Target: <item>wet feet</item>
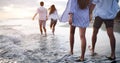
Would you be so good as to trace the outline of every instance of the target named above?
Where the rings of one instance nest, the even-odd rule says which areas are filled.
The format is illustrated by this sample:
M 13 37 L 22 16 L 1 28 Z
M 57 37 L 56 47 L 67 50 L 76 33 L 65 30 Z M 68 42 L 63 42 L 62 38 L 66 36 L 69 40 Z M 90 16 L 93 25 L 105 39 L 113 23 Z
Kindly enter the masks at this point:
M 91 52 L 91 56 L 96 56 L 98 54 L 95 52 Z
M 90 50 L 91 56 L 94 56 L 98 54 L 95 52 L 94 51 L 89 44 L 88 49 Z
M 109 60 L 115 60 L 117 58 L 115 57 L 107 57 L 107 56 L 105 57 Z
M 52 33 L 54 35 L 55 35 L 53 31 Z
M 85 60 L 83 59 L 78 59 L 74 61 L 78 62 L 83 62 Z
M 68 53 L 71 55 L 73 55 L 73 52 Z

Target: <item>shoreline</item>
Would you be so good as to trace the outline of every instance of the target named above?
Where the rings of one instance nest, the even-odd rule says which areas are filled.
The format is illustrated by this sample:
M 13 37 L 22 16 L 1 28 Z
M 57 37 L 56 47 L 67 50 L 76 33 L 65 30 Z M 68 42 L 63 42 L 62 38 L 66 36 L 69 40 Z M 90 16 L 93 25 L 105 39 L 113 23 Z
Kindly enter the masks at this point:
M 0 27 L 0 62 L 5 62 L 22 63 L 67 63 L 65 62 L 72 63 L 76 63 L 74 60 L 79 57 L 80 52 L 81 54 L 81 49 L 80 47 L 81 43 L 79 37 L 79 31 L 76 27 L 75 38 L 74 55 L 69 55 L 69 29 L 68 25 L 62 23 L 56 26 L 56 28 L 55 35 L 52 35 L 52 33 L 50 29 L 49 28 L 49 24 L 46 25 L 48 25 L 47 28 L 48 33 L 47 37 L 45 37 L 41 36 L 39 32 L 39 28 L 37 23 L 39 22 L 35 21 L 29 21 L 23 20 L 24 21 L 17 20 L 19 21 L 14 20 L 13 22 L 12 20 L 9 22 L 0 22 L 1 26 Z M 110 52 L 109 38 L 108 37 L 105 31 L 101 28 L 98 35 L 98 40 L 96 44 L 96 50 L 97 55 L 93 57 L 90 55 L 90 51 L 88 47 L 91 43 L 92 28 L 90 27 L 88 27 L 86 31 L 87 47 L 86 49 L 85 60 L 86 58 L 85 62 L 87 63 L 91 62 L 100 63 L 100 62 L 104 63 L 108 62 L 106 63 L 114 62 L 112 61 L 106 60 L 105 56 L 109 56 Z M 119 48 L 120 40 L 119 42 L 120 34 L 118 30 L 116 33 L 115 31 L 116 43 L 116 63 L 119 63 L 120 61 L 120 52 Z M 90 24 L 91 26 L 93 25 L 91 24 Z M 119 24 L 118 25 L 119 27 Z M 5 26 L 2 26 L 3 25 Z

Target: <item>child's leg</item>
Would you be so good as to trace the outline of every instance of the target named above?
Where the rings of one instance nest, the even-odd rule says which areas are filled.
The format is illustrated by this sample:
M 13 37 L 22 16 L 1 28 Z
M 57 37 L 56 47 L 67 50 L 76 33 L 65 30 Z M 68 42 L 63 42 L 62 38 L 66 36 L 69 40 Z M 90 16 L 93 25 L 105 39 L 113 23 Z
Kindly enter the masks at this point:
M 41 36 L 43 34 L 42 27 L 42 21 L 39 20 L 39 25 Z
M 46 36 L 47 35 L 46 30 L 46 29 L 47 28 L 43 27 L 45 35 Z
M 57 21 L 55 19 L 53 22 L 53 27 L 52 32 L 54 36 L 55 28 Z
M 53 21 L 53 19 L 51 19 L 50 24 L 50 29 L 52 29 Z
M 45 35 L 46 36 L 47 35 L 46 30 L 46 21 L 43 21 L 43 27 Z

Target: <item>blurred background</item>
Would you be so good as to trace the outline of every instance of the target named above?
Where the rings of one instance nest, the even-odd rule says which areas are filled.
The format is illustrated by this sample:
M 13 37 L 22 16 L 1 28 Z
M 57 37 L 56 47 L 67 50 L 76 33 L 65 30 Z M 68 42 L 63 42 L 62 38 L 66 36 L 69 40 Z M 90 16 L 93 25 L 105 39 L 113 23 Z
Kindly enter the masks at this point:
M 1 0 L 0 5 L 0 19 L 22 19 L 20 18 L 25 19 L 31 19 L 39 6 L 40 6 L 39 3 L 41 1 L 45 2 L 44 3 L 44 5 L 47 9 L 53 4 L 55 4 L 58 11 L 58 14 L 61 15 L 65 8 L 68 0 Z
M 31 18 L 34 14 L 36 11 L 36 10 L 39 6 L 39 2 L 42 1 L 46 4 L 44 5 L 47 9 L 48 8 L 53 4 L 55 4 L 58 11 L 58 13 L 60 16 L 63 12 L 66 6 L 68 0 L 28 0 L 30 1 L 26 0 L 1 0 L 0 5 L 0 19 L 19 19 L 17 18 L 22 19 L 20 18 L 24 19 L 22 18 L 27 19 L 31 19 Z M 120 1 L 119 4 L 120 6 Z

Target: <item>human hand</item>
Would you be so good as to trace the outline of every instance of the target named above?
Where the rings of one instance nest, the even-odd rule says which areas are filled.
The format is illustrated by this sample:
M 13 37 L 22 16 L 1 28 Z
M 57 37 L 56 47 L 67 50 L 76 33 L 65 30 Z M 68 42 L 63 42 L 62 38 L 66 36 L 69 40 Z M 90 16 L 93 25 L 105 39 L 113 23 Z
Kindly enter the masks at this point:
M 72 25 L 72 18 L 69 18 L 69 25 Z
M 34 20 L 34 17 L 31 19 Z
M 72 25 L 72 14 L 69 14 L 69 25 Z
M 89 15 L 90 23 L 92 20 L 92 14 Z

